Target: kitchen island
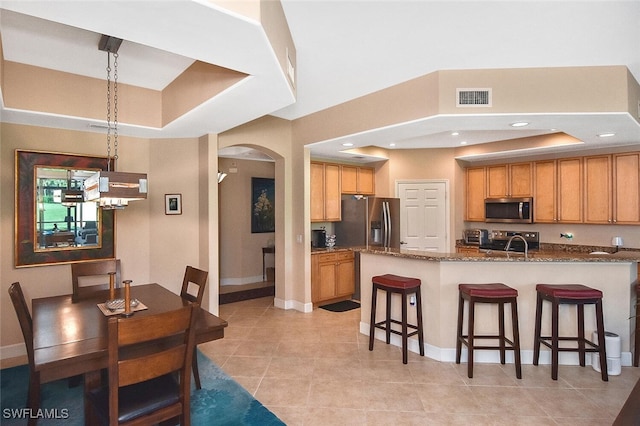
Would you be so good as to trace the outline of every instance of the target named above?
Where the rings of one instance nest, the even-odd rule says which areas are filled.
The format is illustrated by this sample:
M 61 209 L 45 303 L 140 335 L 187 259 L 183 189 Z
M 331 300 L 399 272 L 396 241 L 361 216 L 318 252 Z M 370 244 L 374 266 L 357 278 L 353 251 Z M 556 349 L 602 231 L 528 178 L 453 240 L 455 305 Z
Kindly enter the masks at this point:
M 599 289 L 603 292 L 605 330 L 617 334 L 621 337 L 622 365 L 632 366 L 631 345 L 635 322 L 635 281 L 637 277 L 637 263 L 640 257 L 635 254 L 595 255 L 576 253 L 539 252 L 524 254 L 508 254 L 504 252 L 480 253 L 439 253 L 365 247 L 353 249 L 360 252 L 361 317 L 360 332 L 369 335 L 372 277 L 377 275 L 392 274 L 419 278 L 422 282 L 421 288 L 426 356 L 440 361 L 453 362 L 455 358 L 458 288 L 458 283 L 486 283 L 501 282 L 518 290 L 518 307 L 522 362 L 532 364 L 536 299 L 535 285 L 539 283 L 555 284 L 578 283 Z M 497 329 L 497 306 L 480 304 L 476 308 L 476 334 L 493 334 Z M 560 306 L 560 335 L 576 335 L 576 307 Z M 595 326 L 594 308 L 588 306 L 585 310 L 585 336 L 590 338 Z M 475 362 L 499 362 L 498 351 L 478 351 Z M 564 352 L 560 355 L 559 364 L 578 365 L 578 354 Z M 550 308 L 545 304 L 542 328 L 544 334 L 550 330 Z M 543 347 L 540 356 L 540 364 L 550 364 L 550 352 Z M 400 298 L 394 298 L 392 311 L 395 317 L 400 314 Z M 417 338 L 409 339 L 409 351 L 419 353 Z M 384 304 L 378 303 L 377 319 L 384 317 Z M 409 310 L 409 323 L 416 321 L 415 308 Z M 393 335 L 392 344 L 400 347 L 400 337 Z M 376 338 L 384 340 L 383 331 L 377 329 Z M 507 318 L 506 329 L 510 330 L 510 319 Z M 507 361 L 512 363 L 512 354 L 508 353 Z M 462 359 L 466 361 L 466 350 Z

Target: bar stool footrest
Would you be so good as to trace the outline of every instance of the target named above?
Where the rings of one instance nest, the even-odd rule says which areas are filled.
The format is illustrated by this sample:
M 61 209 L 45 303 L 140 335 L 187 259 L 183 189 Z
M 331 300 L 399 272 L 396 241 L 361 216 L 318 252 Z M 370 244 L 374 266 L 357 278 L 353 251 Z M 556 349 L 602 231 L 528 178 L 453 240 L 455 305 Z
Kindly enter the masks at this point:
M 407 338 L 418 334 L 419 333 L 419 329 L 416 325 L 407 324 L 407 328 L 410 329 L 415 330 L 407 334 Z M 375 323 L 375 328 L 381 329 L 381 330 L 385 331 L 387 330 L 386 325 L 386 321 L 380 321 L 382 322 Z M 389 331 L 394 334 L 398 335 L 402 335 L 402 332 L 397 330 L 391 329 Z M 402 322 L 397 320 L 390 320 L 391 323 L 395 324 L 402 325 Z
M 583 343 L 592 347 L 589 348 L 585 347 L 584 350 L 585 352 L 594 353 L 599 353 L 600 351 L 599 345 L 584 338 Z M 552 343 L 550 343 L 553 337 L 539 337 L 540 343 L 551 349 L 552 347 Z M 580 338 L 568 337 L 561 337 L 557 339 L 560 341 L 570 341 L 578 343 L 582 340 Z M 580 348 L 565 348 L 559 347 L 557 351 L 572 352 L 576 352 L 580 351 Z

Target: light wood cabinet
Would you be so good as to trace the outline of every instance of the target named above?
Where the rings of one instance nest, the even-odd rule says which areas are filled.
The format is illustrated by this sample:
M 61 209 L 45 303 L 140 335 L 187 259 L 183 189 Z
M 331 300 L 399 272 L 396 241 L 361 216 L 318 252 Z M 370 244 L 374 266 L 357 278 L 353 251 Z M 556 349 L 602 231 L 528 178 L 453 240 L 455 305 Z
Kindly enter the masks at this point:
M 605 155 L 585 157 L 584 162 L 585 195 L 584 202 L 584 223 L 619 224 L 640 224 L 640 153 L 625 153 L 623 154 Z
M 536 223 L 555 223 L 557 219 L 557 212 L 556 163 L 555 160 L 534 162 L 533 198 L 534 212 L 533 218 Z
M 466 211 L 465 220 L 470 221 L 484 221 L 485 219 L 484 203 L 485 195 L 485 167 L 477 167 L 475 168 L 467 168 L 465 173 L 466 183 Z
M 312 301 L 314 304 L 336 299 L 346 299 L 351 297 L 355 291 L 355 270 L 354 253 L 351 251 L 340 251 L 329 253 L 325 252 L 321 253 L 312 254 L 311 258 L 312 268 L 311 278 L 312 296 Z
M 564 159 L 534 162 L 534 188 L 533 192 L 534 200 L 534 223 L 581 223 L 583 219 L 583 170 L 581 157 Z
M 487 191 L 487 198 L 520 197 L 530 197 L 532 193 L 533 166 L 531 162 L 524 163 L 505 164 L 486 167 Z
M 346 165 L 341 165 L 341 186 L 343 194 L 352 194 L 375 195 L 375 169 L 372 168 Z
M 526 163 L 503 164 L 466 169 L 466 221 L 484 221 L 484 197 L 491 198 L 533 196 L 534 223 L 578 223 L 601 224 L 640 224 L 640 152 L 609 154 L 551 160 L 544 160 Z
M 606 224 L 613 222 L 612 183 L 612 157 L 609 155 L 601 155 L 597 156 L 584 157 L 584 223 Z
M 613 168 L 613 222 L 619 224 L 636 224 L 640 223 L 640 153 L 635 152 L 633 153 L 616 154 L 612 156 Z
M 581 158 L 571 158 L 567 159 L 561 159 L 557 160 L 557 179 L 558 202 L 557 221 L 564 223 L 581 223 L 583 220 L 583 202 L 582 198 L 583 190 L 583 171 Z
M 311 222 L 328 222 L 341 220 L 341 189 L 340 166 L 336 164 L 311 162 L 310 167 L 311 208 Z

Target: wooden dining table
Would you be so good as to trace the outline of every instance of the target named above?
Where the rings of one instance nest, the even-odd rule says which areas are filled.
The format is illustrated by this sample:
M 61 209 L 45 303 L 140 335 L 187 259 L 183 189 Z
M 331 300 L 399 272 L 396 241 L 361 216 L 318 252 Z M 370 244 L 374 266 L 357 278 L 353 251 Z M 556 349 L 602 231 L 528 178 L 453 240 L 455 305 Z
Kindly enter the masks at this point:
M 100 370 L 108 366 L 107 317 L 97 305 L 105 302 L 108 297 L 108 290 L 104 292 L 97 292 L 95 297 L 73 303 L 70 295 L 32 299 L 32 308 L 35 370 L 52 380 L 70 377 L 83 374 L 85 378 L 85 388 L 91 388 L 100 385 Z M 158 284 L 147 284 L 131 287 L 131 297 L 145 305 L 147 309 L 134 312 L 134 316 L 146 316 L 178 309 L 189 302 Z M 198 309 L 196 325 L 196 344 L 224 338 L 224 330 L 228 322 L 202 309 Z

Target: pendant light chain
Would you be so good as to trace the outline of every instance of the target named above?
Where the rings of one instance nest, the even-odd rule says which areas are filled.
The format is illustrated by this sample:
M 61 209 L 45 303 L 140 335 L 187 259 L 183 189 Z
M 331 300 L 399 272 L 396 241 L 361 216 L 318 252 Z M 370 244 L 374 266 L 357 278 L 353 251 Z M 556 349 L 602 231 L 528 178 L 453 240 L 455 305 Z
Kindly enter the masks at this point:
M 111 161 L 111 68 L 110 61 L 111 57 L 109 52 L 107 52 L 107 65 L 106 69 L 107 73 L 107 88 L 106 92 L 107 126 L 107 163 L 108 171 L 110 171 Z
M 114 162 L 114 172 L 118 156 L 118 53 L 113 53 L 114 60 L 113 77 L 113 124 L 112 126 L 111 113 L 111 69 L 111 54 L 109 51 L 107 54 L 108 61 L 106 70 L 107 72 L 107 145 L 108 171 L 111 171 L 111 133 L 113 128 L 113 136 L 114 154 L 113 158 Z
M 119 54 L 116 52 L 113 53 L 114 59 L 114 78 L 113 85 L 114 97 L 113 104 L 114 115 L 113 119 L 114 125 L 113 127 L 114 131 L 114 172 L 115 170 L 118 158 L 118 58 Z

